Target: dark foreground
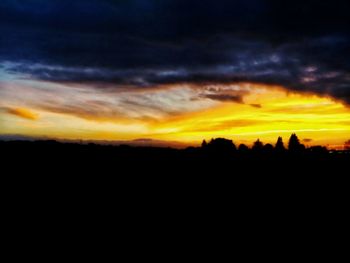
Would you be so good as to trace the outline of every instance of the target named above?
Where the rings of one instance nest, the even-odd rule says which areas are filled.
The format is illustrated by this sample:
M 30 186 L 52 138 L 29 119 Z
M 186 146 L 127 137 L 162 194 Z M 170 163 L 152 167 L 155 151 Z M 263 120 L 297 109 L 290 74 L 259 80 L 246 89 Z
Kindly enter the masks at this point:
M 211 203 L 215 206 L 227 204 L 230 208 L 233 203 L 265 204 L 272 202 L 284 206 L 286 202 L 298 200 L 307 209 L 315 205 L 313 199 L 323 206 L 327 202 L 332 206 L 348 200 L 350 154 L 346 153 L 331 153 L 322 149 L 292 153 L 286 151 L 280 152 L 264 149 L 255 151 L 245 149 L 241 150 L 223 146 L 208 148 L 202 147 L 179 150 L 175 149 L 119 146 L 86 145 L 48 141 L 39 141 L 35 142 L 0 142 L 2 166 L 2 179 L 4 188 L 18 194 L 11 196 L 22 196 L 22 200 L 37 195 L 40 202 L 53 195 L 58 201 L 65 198 L 76 200 L 82 198 L 85 204 L 99 200 L 99 204 L 118 200 L 118 203 L 169 202 L 182 199 L 186 203 L 199 201 L 202 205 Z M 193 207 L 199 204 L 191 203 L 185 206 Z M 27 196 L 23 199 L 23 192 Z
M 145 147 L 111 146 L 91 144 L 86 145 L 69 143 L 61 143 L 54 141 L 40 141 L 32 142 L 14 141 L 12 142 L 0 142 L 3 166 L 8 174 L 19 172 L 23 175 L 34 175 L 38 174 L 50 176 L 54 174 L 78 176 L 86 175 L 124 177 L 132 174 L 141 177 L 150 177 L 155 175 L 184 177 L 189 178 L 204 176 L 209 176 L 217 178 L 224 177 L 240 178 L 250 176 L 267 178 L 271 176 L 287 177 L 292 176 L 297 177 L 301 176 L 314 177 L 321 175 L 326 175 L 330 177 L 348 176 L 349 172 L 350 158 L 349 152 L 330 152 L 323 149 L 314 149 L 307 151 L 292 153 L 288 151 L 277 152 L 272 149 L 256 151 L 246 149 L 238 150 L 222 147 L 202 148 L 204 147 L 181 149 Z
M 310 152 L 297 153 L 266 151 L 233 151 L 224 148 L 216 149 L 191 148 L 182 150 L 159 148 L 134 148 L 126 146 L 111 146 L 67 144 L 50 141 L 36 142 L 0 142 L 2 169 L 1 179 L 4 196 L 4 202 L 14 214 L 21 213 L 16 219 L 26 218 L 32 214 L 49 214 L 53 218 L 61 220 L 62 215 L 70 217 L 81 214 L 85 216 L 76 224 L 79 225 L 87 219 L 102 217 L 105 220 L 117 221 L 123 219 L 126 225 L 132 224 L 134 228 L 144 223 L 161 224 L 169 220 L 176 222 L 191 222 L 190 218 L 196 218 L 193 222 L 193 226 L 201 226 L 200 222 L 207 220 L 206 227 L 214 222 L 219 226 L 224 225 L 248 226 L 254 232 L 255 228 L 265 229 L 265 224 L 278 226 L 292 221 L 285 226 L 293 232 L 306 222 L 308 230 L 313 225 L 318 232 L 320 219 L 331 218 L 345 218 L 341 213 L 346 213 L 347 201 L 349 197 L 349 174 L 350 155 L 346 153 L 330 153 L 322 150 Z M 310 216 L 312 221 L 304 221 Z M 240 223 L 234 223 L 237 219 Z

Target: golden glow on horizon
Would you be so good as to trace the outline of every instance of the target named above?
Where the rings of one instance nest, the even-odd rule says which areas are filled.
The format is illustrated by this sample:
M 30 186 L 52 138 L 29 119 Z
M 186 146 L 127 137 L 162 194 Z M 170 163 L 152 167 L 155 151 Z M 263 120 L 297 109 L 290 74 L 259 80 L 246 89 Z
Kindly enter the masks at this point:
M 329 98 L 321 98 L 315 95 L 310 95 L 291 93 L 287 93 L 282 89 L 272 88 L 274 89 L 262 88 L 257 91 L 244 97 L 245 104 L 229 103 L 224 103 L 213 109 L 177 117 L 166 121 L 156 126 L 154 130 L 161 129 L 174 129 L 174 131 L 160 136 L 157 138 L 167 139 L 169 138 L 184 141 L 198 141 L 204 138 L 209 139 L 215 137 L 223 137 L 230 138 L 239 143 L 242 142 L 250 144 L 258 138 L 266 142 L 274 143 L 278 136 L 283 136 L 286 141 L 291 133 L 296 132 L 303 139 L 312 139 L 312 141 L 306 140 L 308 145 L 319 144 L 328 145 L 336 147 L 341 147 L 346 139 L 350 137 L 350 109 L 339 103 L 334 101 Z
M 283 88 L 254 85 L 254 90 L 242 98 L 244 103 L 226 102 L 219 102 L 209 108 L 198 110 L 194 112 L 178 114 L 161 118 L 160 120 L 138 119 L 120 120 L 111 118 L 103 121 L 83 118 L 63 113 L 56 113 L 35 109 L 14 108 L 13 112 L 0 113 L 0 122 L 2 126 L 0 134 L 18 134 L 36 136 L 43 136 L 72 139 L 123 140 L 130 140 L 140 138 L 146 138 L 185 142 L 189 144 L 198 143 L 203 139 L 209 139 L 215 137 L 232 138 L 237 144 L 242 143 L 250 144 L 259 137 L 263 142 L 275 143 L 278 136 L 283 136 L 285 142 L 293 131 L 302 139 L 306 139 L 304 143 L 308 145 L 320 144 L 340 148 L 350 137 L 350 109 L 340 103 L 326 97 L 319 97 L 315 95 L 286 92 Z

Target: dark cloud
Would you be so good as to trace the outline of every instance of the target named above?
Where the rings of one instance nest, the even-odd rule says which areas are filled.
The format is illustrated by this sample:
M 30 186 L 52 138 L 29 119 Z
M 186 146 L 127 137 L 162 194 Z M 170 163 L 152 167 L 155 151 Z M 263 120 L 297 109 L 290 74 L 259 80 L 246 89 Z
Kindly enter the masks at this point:
M 262 105 L 260 104 L 248 104 L 251 106 L 257 108 L 262 108 Z
M 240 96 L 228 94 L 207 94 L 202 97 L 208 98 L 212 100 L 215 100 L 225 102 L 230 102 L 243 103 L 242 97 Z
M 5 69 L 13 73 L 25 74 L 38 79 L 57 82 L 113 84 L 146 87 L 162 84 L 191 83 L 199 84 L 210 83 L 250 82 L 282 85 L 292 90 L 307 91 L 330 96 L 350 103 L 350 34 L 349 1 L 341 0 L 324 1 L 306 0 L 302 2 L 269 0 L 222 0 L 218 1 L 200 0 L 133 0 L 123 1 L 101 0 L 78 0 L 74 1 L 58 0 L 2 0 L 0 4 L 0 33 L 3 37 L 0 43 L 0 62 L 14 62 Z
M 313 140 L 309 138 L 306 138 L 302 140 L 303 142 L 308 143 L 312 142 Z

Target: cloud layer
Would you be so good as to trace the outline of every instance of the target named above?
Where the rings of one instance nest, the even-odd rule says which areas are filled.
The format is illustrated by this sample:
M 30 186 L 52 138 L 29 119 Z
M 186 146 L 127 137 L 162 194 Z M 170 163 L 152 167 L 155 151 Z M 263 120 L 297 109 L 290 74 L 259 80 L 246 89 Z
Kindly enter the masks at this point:
M 24 78 L 69 84 L 73 86 L 78 83 L 97 89 L 143 89 L 172 84 L 189 84 L 198 85 L 219 84 L 243 82 L 280 85 L 292 90 L 311 92 L 332 97 L 350 103 L 350 21 L 348 13 L 350 6 L 349 1 L 341 0 L 324 1 L 306 0 L 301 3 L 294 1 L 260 0 L 222 0 L 218 1 L 200 0 L 130 0 L 126 1 L 98 0 L 78 0 L 74 1 L 56 0 L 2 0 L 0 4 L 0 35 L 5 36 L 0 43 L 0 62 L 3 70 L 10 74 Z M 239 102 L 240 98 L 231 94 L 206 94 L 207 98 L 224 101 L 229 100 Z

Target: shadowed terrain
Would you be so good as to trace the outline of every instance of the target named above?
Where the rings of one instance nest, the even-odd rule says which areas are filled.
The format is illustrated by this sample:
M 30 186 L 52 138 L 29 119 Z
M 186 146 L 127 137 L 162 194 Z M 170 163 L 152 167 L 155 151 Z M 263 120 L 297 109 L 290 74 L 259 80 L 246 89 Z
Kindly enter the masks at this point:
M 283 140 L 279 137 L 275 146 L 257 140 L 251 148 L 243 144 L 237 146 L 230 140 L 221 138 L 213 139 L 209 142 L 203 141 L 201 147 L 189 147 L 185 149 L 180 149 L 156 147 L 135 147 L 124 145 L 115 146 L 111 145 L 68 143 L 53 141 L 16 141 L 0 142 L 3 163 L 10 168 L 9 173 L 22 169 L 27 175 L 31 172 L 48 174 L 58 173 L 64 176 L 71 173 L 75 176 L 80 176 L 85 173 L 91 173 L 95 176 L 107 176 L 124 177 L 134 173 L 139 176 L 148 177 L 155 175 L 185 177 L 190 178 L 204 176 L 242 178 L 246 176 L 259 176 L 267 178 L 273 175 L 283 178 L 292 175 L 296 177 L 301 175 L 309 177 L 317 176 L 321 173 L 330 176 L 339 176 L 346 173 L 350 159 L 350 151 L 330 151 L 321 146 L 306 147 L 300 143 L 298 138 L 294 133 L 290 138 L 288 146 L 284 147 Z
M 304 148 L 295 135 L 291 135 L 287 150 L 279 137 L 275 146 L 257 140 L 251 148 L 244 145 L 237 146 L 230 140 L 219 138 L 203 143 L 201 147 L 192 147 L 185 149 L 146 147 L 114 146 L 91 144 L 65 143 L 53 141 L 16 141 L 0 142 L 0 150 L 2 162 L 2 182 L 8 193 L 7 198 L 11 213 L 26 211 L 26 216 L 32 214 L 47 214 L 61 222 L 66 222 L 64 217 L 79 216 L 78 226 L 90 219 L 103 218 L 102 228 L 115 224 L 116 220 L 120 220 L 133 229 L 145 228 L 144 224 L 157 225 L 166 224 L 167 217 L 175 224 L 174 231 L 185 225 L 192 224 L 197 227 L 198 234 L 203 234 L 203 224 L 213 224 L 225 227 L 238 220 L 238 228 L 242 225 L 253 231 L 270 226 L 278 229 L 287 226 L 289 232 L 300 231 L 301 227 L 306 228 L 316 236 L 320 235 L 321 219 L 325 221 L 332 217 L 344 220 L 344 203 L 347 199 L 348 187 L 348 166 L 350 162 L 350 151 L 329 151 L 323 147 Z M 21 224 L 20 216 L 13 220 Z M 85 227 L 81 232 L 87 233 Z

